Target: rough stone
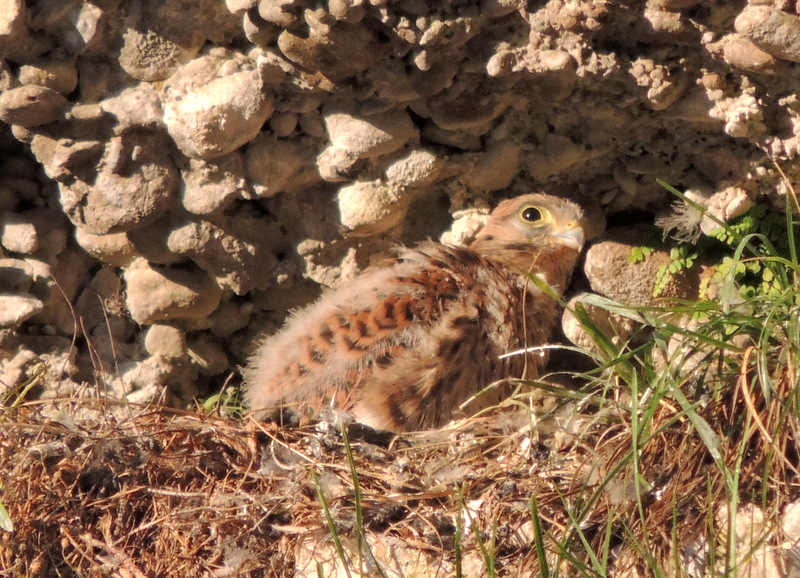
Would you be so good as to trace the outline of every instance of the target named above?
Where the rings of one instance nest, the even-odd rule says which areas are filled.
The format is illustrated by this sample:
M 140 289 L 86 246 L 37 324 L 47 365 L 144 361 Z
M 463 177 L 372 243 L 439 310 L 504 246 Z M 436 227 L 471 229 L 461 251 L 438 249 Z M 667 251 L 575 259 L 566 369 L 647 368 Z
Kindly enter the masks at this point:
M 151 82 L 165 79 L 173 73 L 177 67 L 195 57 L 198 53 L 206 40 L 204 24 L 193 26 L 184 26 L 180 19 L 180 3 L 163 3 L 147 0 L 130 6 L 126 12 L 127 17 L 122 32 L 122 44 L 119 54 L 119 64 L 133 78 Z
M 736 19 L 734 25 L 736 31 L 765 52 L 777 58 L 800 63 L 800 17 L 789 14 L 777 8 L 763 5 L 748 5 L 739 15 Z
M 626 305 L 635 306 L 655 306 L 663 303 L 665 299 L 691 299 L 697 297 L 699 286 L 699 266 L 682 272 L 670 278 L 669 282 L 655 295 L 659 268 L 669 265 L 671 261 L 670 252 L 664 249 L 656 249 L 651 254 L 636 262 L 630 260 L 633 250 L 647 242 L 647 236 L 641 233 L 633 235 L 628 232 L 615 239 L 603 240 L 591 246 L 587 252 L 584 271 L 594 291 Z
M 72 53 L 77 54 L 96 47 L 101 41 L 105 27 L 103 18 L 107 12 L 97 4 L 82 2 L 71 11 L 68 23 L 72 25 L 72 29 L 68 28 L 65 35 Z
M 485 131 L 489 129 L 488 123 L 501 115 L 508 106 L 508 101 L 484 87 L 462 81 L 455 84 L 439 94 L 428 99 L 427 104 L 431 120 L 439 127 L 446 130 L 473 129 L 483 126 Z
M 248 325 L 251 320 L 254 308 L 252 302 L 242 302 L 236 299 L 231 299 L 221 303 L 210 317 L 212 323 L 210 329 L 215 336 L 222 338 L 227 338 Z
M 551 134 L 546 136 L 542 145 L 537 152 L 528 154 L 524 161 L 525 168 L 537 181 L 546 181 L 549 177 L 561 174 L 580 163 L 584 163 L 596 156 L 602 154 L 601 150 L 590 148 L 564 135 L 556 134 Z
M 273 44 L 277 39 L 282 29 L 274 24 L 263 19 L 256 8 L 252 8 L 243 15 L 243 21 L 242 25 L 245 35 L 249 41 L 258 46 L 267 46 Z
M 190 218 L 190 215 L 174 215 L 167 213 L 153 223 L 141 228 L 126 232 L 126 236 L 133 245 L 137 255 L 143 257 L 153 264 L 168 265 L 185 263 L 188 258 L 170 250 L 167 244 L 169 236 L 175 227 L 181 225 L 175 224 Z
M 137 255 L 136 248 L 125 233 L 115 233 L 103 235 L 95 235 L 80 227 L 75 230 L 75 239 L 82 248 L 94 257 L 99 260 L 110 265 L 119 267 L 124 266 L 131 262 Z
M 370 158 L 390 153 L 401 148 L 410 140 L 418 137 L 418 132 L 408 113 L 402 110 L 393 110 L 378 114 L 365 116 L 356 114 L 352 112 L 332 110 L 324 112 L 323 119 L 332 146 L 346 151 L 356 158 Z
M 47 45 L 42 41 L 31 38 L 27 25 L 29 13 L 24 0 L 0 0 L 0 52 L 4 57 L 17 62 L 24 62 L 35 58 L 47 50 Z
M 386 183 L 393 187 L 403 190 L 428 186 L 437 181 L 442 173 L 446 162 L 428 150 L 420 149 L 412 149 L 404 155 L 388 164 L 384 173 L 384 179 Z
M 163 122 L 163 114 L 158 94 L 152 84 L 143 82 L 135 86 L 128 88 L 118 94 L 102 100 L 99 104 L 102 111 L 112 116 L 116 119 L 115 133 L 119 134 L 128 129 L 155 128 L 161 128 L 165 126 Z
M 13 125 L 17 125 L 27 128 L 43 125 L 53 122 L 63 117 L 64 111 L 67 107 L 67 101 L 59 93 L 52 89 L 44 86 L 28 85 L 4 91 L 0 96 L 0 120 Z
M 666 66 L 660 65 L 649 59 L 640 59 L 632 63 L 631 74 L 636 79 L 637 85 L 647 89 L 646 98 L 654 110 L 662 110 L 668 107 L 678 100 L 688 85 L 682 76 L 675 77 Z
M 280 192 L 294 192 L 311 187 L 321 182 L 318 166 L 315 158 L 314 149 L 289 140 L 278 139 L 266 134 L 261 134 L 246 148 L 245 157 L 247 173 L 252 181 L 254 193 L 260 197 L 270 197 Z
M 24 85 L 37 85 L 49 88 L 63 95 L 66 95 L 74 91 L 78 83 L 77 70 L 73 62 L 69 61 L 59 61 L 49 62 L 45 61 L 35 64 L 27 64 L 20 67 L 18 78 L 20 83 Z
M 229 11 L 234 14 L 239 14 L 253 8 L 258 4 L 257 0 L 226 0 L 226 6 Z
M 260 331 L 276 327 L 285 311 L 314 299 L 317 284 L 334 285 L 362 270 L 394 240 L 413 243 L 426 236 L 467 243 L 482 218 L 482 209 L 505 197 L 541 189 L 577 198 L 618 220 L 636 209 L 661 215 L 673 199 L 656 182 L 660 178 L 703 200 L 713 214 L 729 219 L 762 193 L 777 206 L 800 178 L 800 103 L 791 61 L 795 39 L 781 30 L 795 30 L 798 8 L 789 2 L 699 2 L 695 0 L 649 0 L 627 10 L 602 2 L 494 0 L 470 3 L 333 0 L 314 4 L 298 0 L 40 1 L 0 0 L 0 89 L 7 100 L 18 90 L 54 90 L 56 106 L 43 118 L 28 101 L 4 111 L 27 114 L 27 119 L 0 132 L 0 215 L 12 215 L 39 239 L 34 256 L 51 271 L 74 304 L 101 271 L 137 268 L 133 260 L 145 258 L 153 271 L 189 271 L 227 299 L 208 316 L 183 317 L 169 309 L 170 321 L 193 340 L 211 335 L 235 365 Z M 141 381 L 154 376 L 186 395 L 173 381 L 199 371 L 203 364 L 142 360 L 142 336 L 125 309 L 124 293 L 117 288 L 106 296 L 106 311 L 95 310 L 89 338 L 103 365 L 113 370 L 113 359 L 138 364 Z M 45 304 L 30 329 L 72 336 L 73 315 L 43 274 L 18 271 L 9 273 L 9 294 L 35 297 Z M 5 243 L 16 252 L 35 250 L 24 233 Z M 60 215 L 59 199 L 75 225 L 75 243 L 68 242 L 73 229 Z M 786 172 L 785 184 L 771 160 Z
M 185 209 L 191 213 L 199 215 L 211 215 L 220 213 L 234 201 L 238 199 L 250 197 L 250 188 L 247 181 L 243 176 L 244 166 L 242 156 L 236 152 L 207 161 L 198 159 L 190 159 L 188 167 L 181 171 L 184 185 L 182 192 L 182 202 Z
M 373 181 L 358 181 L 340 188 L 337 197 L 340 214 L 340 223 L 349 229 L 351 234 L 359 236 L 369 236 L 384 232 L 398 224 L 403 217 L 406 209 L 412 198 L 410 191 L 389 186 L 381 180 Z
M 114 347 L 119 348 L 121 343 L 128 340 L 132 334 L 134 329 L 130 320 L 121 309 L 123 289 L 122 281 L 115 271 L 108 267 L 101 267 L 88 284 L 81 292 L 75 304 L 75 311 L 80 320 L 82 332 L 88 337 L 98 336 L 93 345 L 99 352 L 101 358 L 107 361 L 113 361 L 115 351 L 110 347 L 101 349 L 97 342 L 112 341 Z
M 103 153 L 104 149 L 103 143 L 99 141 L 74 141 L 67 139 L 55 140 L 47 136 L 36 134 L 30 144 L 31 150 L 36 158 L 42 165 L 47 175 L 54 180 L 63 182 L 71 180 L 76 177 L 83 176 L 87 179 L 91 179 L 93 175 L 90 176 Z
M 519 145 L 510 140 L 505 140 L 489 144 L 478 160 L 469 174 L 466 183 L 470 189 L 480 191 L 497 191 L 507 189 L 519 172 L 522 151 Z
M 39 313 L 44 309 L 44 305 L 41 300 L 31 296 L 22 294 L 0 294 L 0 327 L 15 327 Z
M 76 226 L 85 228 L 88 232 L 99 235 L 131 230 L 152 222 L 160 216 L 171 202 L 178 183 L 178 172 L 170 159 L 162 154 L 163 139 L 148 131 L 129 131 L 110 140 L 106 146 L 96 177 L 93 182 L 77 180 L 71 183 L 59 183 L 60 201 L 67 215 Z
M 273 111 L 272 101 L 262 89 L 262 82 L 253 62 L 242 56 L 224 52 L 222 55 L 208 55 L 197 58 L 179 68 L 165 84 L 161 96 L 165 123 L 170 134 L 183 153 L 190 157 L 208 159 L 226 154 L 253 140 Z
M 773 74 L 777 72 L 779 68 L 777 59 L 770 54 L 764 51 L 747 39 L 742 37 L 737 34 L 732 34 L 725 37 L 722 41 L 723 58 L 729 64 L 735 67 L 752 72 Z
M 144 346 L 146 350 L 150 355 L 157 356 L 172 360 L 185 360 L 188 356 L 188 350 L 185 332 L 174 326 L 159 324 L 153 324 L 147 330 L 144 340 Z
M 39 247 L 39 238 L 35 226 L 20 215 L 13 212 L 4 212 L 0 214 L 0 244 L 10 252 L 26 254 L 31 254 L 37 251 Z
M 132 317 L 138 324 L 150 324 L 167 320 L 208 316 L 219 304 L 222 290 L 204 271 L 191 267 L 153 267 L 143 259 L 136 259 L 125 271 L 123 276 L 126 286 L 126 306 Z
M 317 71 L 334 82 L 338 81 L 363 71 L 379 61 L 389 53 L 389 44 L 380 41 L 377 35 L 364 26 L 340 22 L 332 26 L 326 35 L 320 34 L 319 30 L 312 28 L 307 36 L 301 36 L 285 29 L 278 38 L 278 47 L 287 58 L 308 70 Z
M 785 508 L 782 519 L 781 528 L 788 540 L 794 544 L 800 542 L 800 501 L 794 501 Z
M 271 283 L 276 259 L 270 251 L 272 233 L 260 220 L 241 217 L 237 219 L 219 219 L 215 224 L 208 221 L 189 221 L 175 226 L 169 234 L 167 244 L 171 251 L 188 257 L 211 275 L 215 277 L 219 285 L 241 295 L 253 289 L 266 287 Z
M 302 20 L 300 13 L 302 9 L 296 5 L 295 0 L 257 0 L 258 12 L 261 18 L 281 28 L 291 28 L 299 24 Z

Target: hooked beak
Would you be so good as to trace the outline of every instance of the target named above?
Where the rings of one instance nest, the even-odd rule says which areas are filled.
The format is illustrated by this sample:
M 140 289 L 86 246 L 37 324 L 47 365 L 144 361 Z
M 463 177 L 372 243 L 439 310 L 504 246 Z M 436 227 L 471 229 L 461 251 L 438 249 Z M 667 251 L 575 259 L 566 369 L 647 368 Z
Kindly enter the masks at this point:
M 561 240 L 563 244 L 578 251 L 582 249 L 585 241 L 585 237 L 583 229 L 579 223 L 571 222 L 566 225 L 565 230 L 555 235 L 554 236 Z

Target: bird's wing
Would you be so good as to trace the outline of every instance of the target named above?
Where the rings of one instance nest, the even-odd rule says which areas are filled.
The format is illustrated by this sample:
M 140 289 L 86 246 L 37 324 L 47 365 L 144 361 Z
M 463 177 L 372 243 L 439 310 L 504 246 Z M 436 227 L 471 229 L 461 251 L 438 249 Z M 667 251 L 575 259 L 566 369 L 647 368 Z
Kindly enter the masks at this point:
M 376 375 L 386 375 L 396 372 L 397 359 L 407 359 L 410 350 L 430 350 L 435 328 L 446 313 L 450 318 L 454 306 L 463 307 L 462 301 L 472 290 L 475 280 L 469 268 L 481 262 L 479 258 L 467 250 L 451 249 L 430 242 L 417 249 L 401 249 L 393 264 L 368 271 L 347 285 L 328 292 L 316 303 L 293 315 L 284 328 L 259 346 L 245 371 L 245 396 L 248 406 L 255 409 L 300 402 L 314 413 L 324 405 L 347 410 L 352 409 Z

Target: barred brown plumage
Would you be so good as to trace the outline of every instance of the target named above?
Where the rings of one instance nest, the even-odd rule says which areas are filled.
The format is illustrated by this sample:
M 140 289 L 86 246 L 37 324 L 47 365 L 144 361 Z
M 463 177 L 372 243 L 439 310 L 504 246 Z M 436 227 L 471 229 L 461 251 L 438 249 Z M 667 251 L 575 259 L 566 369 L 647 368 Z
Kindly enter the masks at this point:
M 471 245 L 459 248 L 428 241 L 413 248 L 399 248 L 393 261 L 368 270 L 346 286 L 326 292 L 317 302 L 293 315 L 282 330 L 261 342 L 244 371 L 244 396 L 246 404 L 263 415 L 268 408 L 289 407 L 310 418 L 326 407 L 352 412 L 358 421 L 382 430 L 407 431 L 439 427 L 460 414 L 459 407 L 490 384 L 509 377 L 536 378 L 544 362 L 542 355 L 518 355 L 500 359 L 500 355 L 522 348 L 545 344 L 551 336 L 558 314 L 557 304 L 528 277 L 535 274 L 562 295 L 584 242 L 581 208 L 571 201 L 544 194 L 530 194 L 501 202 Z M 509 388 L 496 387 L 464 406 L 463 416 L 495 404 L 509 394 Z

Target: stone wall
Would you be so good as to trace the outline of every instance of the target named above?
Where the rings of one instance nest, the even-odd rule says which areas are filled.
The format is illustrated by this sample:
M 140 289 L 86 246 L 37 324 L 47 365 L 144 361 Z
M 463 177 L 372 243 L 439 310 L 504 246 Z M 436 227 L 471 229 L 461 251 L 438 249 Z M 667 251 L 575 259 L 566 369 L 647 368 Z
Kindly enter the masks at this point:
M 759 195 L 780 206 L 788 192 L 772 159 L 796 182 L 800 107 L 800 5 L 782 0 L 742 2 L 683 0 L 619 1 L 425 0 L 226 0 L 0 0 L 0 262 L 1 388 L 13 390 L 47 366 L 41 397 L 73 395 L 83 382 L 135 401 L 161 400 L 182 406 L 199 393 L 218 390 L 263 332 L 275 329 L 289 309 L 315 299 L 321 287 L 348 279 L 393 243 L 433 236 L 456 242 L 473 233 L 487 207 L 500 198 L 540 189 L 577 198 L 602 221 L 602 214 L 622 223 L 633 208 L 655 215 L 673 202 L 656 178 L 685 190 L 723 219 L 739 214 Z

